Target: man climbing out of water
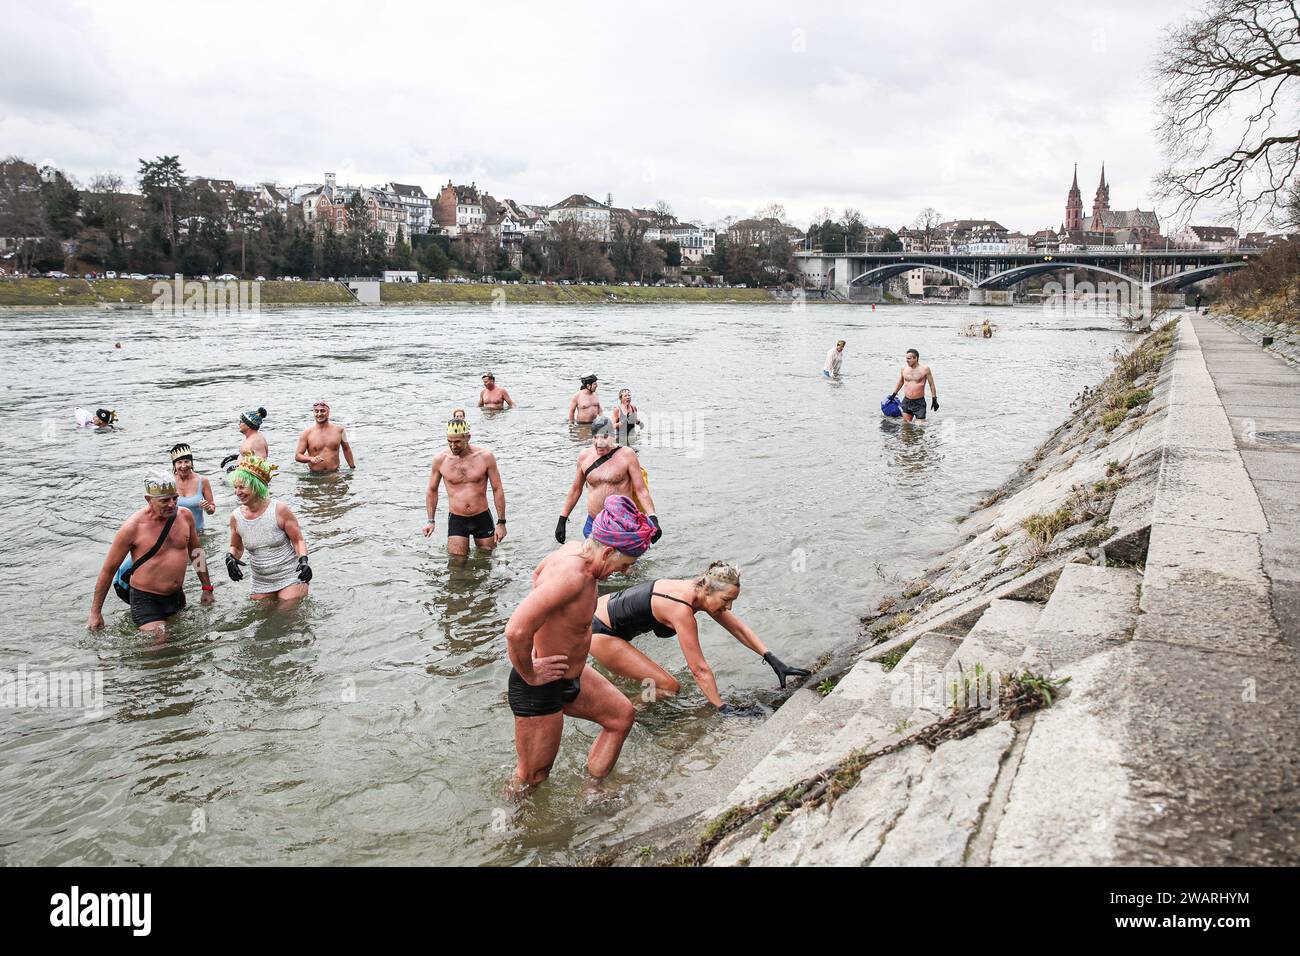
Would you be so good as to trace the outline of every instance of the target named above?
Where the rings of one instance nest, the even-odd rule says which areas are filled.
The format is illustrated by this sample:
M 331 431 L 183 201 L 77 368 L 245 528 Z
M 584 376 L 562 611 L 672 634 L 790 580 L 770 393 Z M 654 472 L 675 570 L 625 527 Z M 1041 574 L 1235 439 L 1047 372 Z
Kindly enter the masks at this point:
M 835 346 L 829 351 L 822 371 L 824 377 L 831 378 L 838 378 L 840 373 L 843 351 L 846 344 L 845 340 L 838 340 Z
M 992 338 L 993 332 L 990 320 L 985 318 L 982 325 L 981 330 L 982 337 L 987 339 Z
M 595 394 L 598 386 L 597 378 L 594 374 L 585 376 L 580 381 L 580 390 L 572 397 L 569 408 L 568 418 L 569 424 L 580 423 L 590 423 L 601 414 L 601 405 Z
M 478 405 L 482 408 L 497 409 L 517 407 L 517 403 L 512 398 L 507 390 L 496 385 L 495 377 L 492 372 L 487 372 L 482 376 L 483 388 L 480 393 Z
M 295 456 L 296 461 L 307 464 L 313 473 L 336 471 L 340 466 L 340 450 L 351 468 L 355 469 L 355 460 L 343 426 L 330 421 L 330 405 L 321 399 L 313 405 L 315 424 L 301 432 Z
M 636 453 L 630 448 L 616 444 L 614 426 L 608 417 L 600 416 L 592 422 L 592 447 L 582 451 L 578 458 L 576 474 L 563 506 L 555 531 L 556 541 L 562 544 L 566 541 L 568 517 L 582 495 L 584 483 L 587 487 L 588 516 L 583 529 L 584 538 L 591 534 L 594 522 L 601 513 L 609 496 L 616 495 L 628 496 L 648 509 L 647 517 L 654 527 L 653 541 L 657 541 L 662 534 L 652 498 Z
M 897 399 L 899 389 L 903 390 L 904 396 L 901 402 L 902 417 L 906 423 L 918 419 L 924 421 L 927 415 L 925 399 L 925 389 L 928 381 L 932 396 L 931 409 L 937 411 L 939 407 L 937 396 L 937 388 L 931 369 L 926 365 L 919 364 L 919 352 L 915 349 L 907 349 L 904 367 L 889 399 Z
M 625 495 L 608 497 L 587 541 L 569 543 L 544 558 L 534 572 L 531 591 L 508 620 L 505 633 L 512 667 L 508 681 L 508 702 L 514 717 L 517 764 L 509 789 L 518 797 L 527 794 L 547 778 L 558 752 L 566 715 L 592 721 L 601 727 L 588 755 L 589 787 L 610 774 L 635 719 L 634 705 L 606 678 L 586 663 L 592 637 L 591 620 L 597 606 L 597 582 L 630 568 L 647 549 L 656 530 Z
M 130 516 L 113 539 L 97 579 L 87 625 L 93 631 L 104 627 L 102 608 L 108 589 L 125 558 L 130 555 L 132 564 L 125 581 L 129 590 L 132 619 L 139 631 L 158 634 L 165 630 L 167 621 L 186 606 L 183 584 L 192 556 L 197 556 L 194 565 L 202 586 L 202 604 L 212 603 L 214 593 L 193 519 L 188 509 L 178 509 L 178 493 L 173 476 L 163 473 L 150 473 L 144 480 L 145 507 Z
M 449 502 L 447 550 L 450 555 L 463 556 L 469 553 L 469 538 L 473 537 L 478 548 L 491 549 L 506 538 L 505 495 L 495 455 L 485 448 L 470 445 L 470 427 L 464 420 L 452 419 L 447 424 L 448 450 L 440 452 L 434 457 L 426 495 L 427 524 L 423 528 L 424 537 L 429 537 L 434 529 L 440 482 L 446 480 Z M 494 525 L 486 494 L 490 480 L 498 516 Z

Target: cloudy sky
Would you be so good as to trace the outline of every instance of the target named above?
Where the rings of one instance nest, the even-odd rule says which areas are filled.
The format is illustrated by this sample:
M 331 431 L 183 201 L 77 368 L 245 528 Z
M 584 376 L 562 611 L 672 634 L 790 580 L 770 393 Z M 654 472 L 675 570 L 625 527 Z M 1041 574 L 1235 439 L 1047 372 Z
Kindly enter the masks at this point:
M 1114 208 L 1152 208 L 1150 181 L 1162 164 L 1153 129 L 1151 70 L 1165 28 L 1196 9 L 1186 0 L 1093 0 L 1089 2 L 846 2 L 653 4 L 536 2 L 413 3 L 397 2 L 76 2 L 0 0 L 0 152 L 62 167 L 82 181 L 109 169 L 134 179 L 140 157 L 177 153 L 189 173 L 239 181 L 318 182 L 327 169 L 350 183 L 416 182 L 431 193 L 448 180 L 475 182 L 496 196 L 549 205 L 576 191 L 630 206 L 666 200 L 680 217 L 710 222 L 779 201 L 800 226 L 822 207 L 856 207 L 872 222 L 898 227 L 931 205 L 948 218 L 994 218 L 1022 231 L 1059 225 L 1074 162 L 1088 208 L 1104 160 Z

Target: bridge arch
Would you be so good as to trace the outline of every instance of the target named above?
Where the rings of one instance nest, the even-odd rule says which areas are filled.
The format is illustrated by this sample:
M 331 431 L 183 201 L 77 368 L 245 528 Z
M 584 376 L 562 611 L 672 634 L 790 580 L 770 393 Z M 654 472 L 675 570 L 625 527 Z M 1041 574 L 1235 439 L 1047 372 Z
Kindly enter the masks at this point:
M 1230 261 L 1179 272 L 1152 282 L 1151 286 L 1152 290 L 1175 290 L 1220 273 L 1248 266 L 1248 261 Z
M 1006 289 L 1036 275 L 1065 269 L 1095 272 L 1109 275 L 1126 284 L 1141 287 L 1141 281 L 1115 270 L 1093 264 L 1053 260 L 1049 262 L 1040 262 L 1017 266 L 984 279 L 976 285 L 977 288 L 998 289 Z
M 849 286 L 860 283 L 871 284 L 881 283 L 893 277 L 915 269 L 923 269 L 943 272 L 956 278 L 966 285 L 971 287 L 975 286 L 975 281 L 969 276 L 948 267 L 923 263 L 909 262 L 901 262 L 888 264 L 871 269 L 850 280 Z

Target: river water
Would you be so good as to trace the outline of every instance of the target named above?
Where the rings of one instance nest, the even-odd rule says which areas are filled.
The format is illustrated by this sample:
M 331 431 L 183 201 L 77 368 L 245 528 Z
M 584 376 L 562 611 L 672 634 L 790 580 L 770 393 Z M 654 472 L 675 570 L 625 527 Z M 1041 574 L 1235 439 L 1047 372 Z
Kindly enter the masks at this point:
M 147 313 L 31 312 L 0 315 L 0 438 L 4 447 L 1 574 L 0 689 L 0 864 L 564 863 L 568 847 L 650 796 L 660 781 L 705 771 L 755 719 L 717 717 L 696 689 L 675 642 L 643 637 L 637 643 L 683 681 L 682 696 L 644 708 L 601 801 L 580 795 L 590 727 L 571 721 L 550 782 L 521 808 L 501 799 L 514 762 L 503 628 L 545 553 L 584 438 L 563 422 L 579 376 L 598 373 L 607 403 L 626 385 L 650 424 L 640 448 L 665 533 L 631 578 L 691 577 L 719 557 L 741 566 L 743 589 L 735 609 L 788 664 L 806 665 L 855 632 L 859 616 L 956 540 L 955 521 L 1014 469 L 1067 413 L 1072 396 L 1101 378 L 1127 335 L 1104 314 L 948 307 L 726 306 L 312 309 L 226 317 L 156 317 Z M 195 447 L 197 471 L 213 476 L 219 511 L 203 538 L 218 586 L 215 606 L 203 609 L 191 577 L 189 607 L 163 646 L 137 636 L 125 606 L 109 592 L 103 632 L 84 630 L 95 576 L 119 523 L 140 504 L 142 472 L 167 465 L 167 447 L 180 440 Z M 309 600 L 289 614 L 251 604 L 221 570 L 234 494 L 217 476 L 217 463 L 238 445 L 237 413 L 261 405 L 270 410 L 263 431 L 281 471 L 271 488 L 297 510 L 316 572 Z M 421 537 L 429 459 L 445 442 L 444 422 L 455 405 L 467 406 L 475 442 L 496 452 L 508 495 L 509 537 L 495 555 L 454 563 L 444 554 L 445 496 L 434 539 Z M 726 699 L 763 708 L 776 686 L 770 669 L 701 614 L 701 641 Z M 297 435 L 322 396 L 347 428 L 359 462 L 356 472 L 313 478 L 291 460 Z M 924 428 L 883 421 L 878 409 L 911 346 L 934 368 L 942 408 Z M 11 677 L 95 671 L 103 682 L 102 706 L 20 706 Z M 474 409 L 480 372 L 491 369 L 522 406 L 498 414 Z M 116 408 L 125 431 L 101 434 L 73 427 L 73 406 Z M 820 378 L 824 355 L 838 337 L 848 340 L 840 382 Z M 999 329 L 993 340 L 965 337 L 961 330 L 991 314 Z M 568 528 L 580 535 L 581 504 Z

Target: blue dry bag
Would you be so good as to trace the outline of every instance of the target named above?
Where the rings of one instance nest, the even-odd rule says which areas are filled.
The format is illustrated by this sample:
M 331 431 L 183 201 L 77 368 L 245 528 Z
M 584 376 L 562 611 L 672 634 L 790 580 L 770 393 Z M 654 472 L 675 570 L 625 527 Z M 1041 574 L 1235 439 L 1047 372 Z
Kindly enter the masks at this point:
M 901 417 L 902 413 L 900 405 L 896 397 L 891 395 L 886 397 L 881 403 L 880 407 L 883 415 L 887 417 Z

